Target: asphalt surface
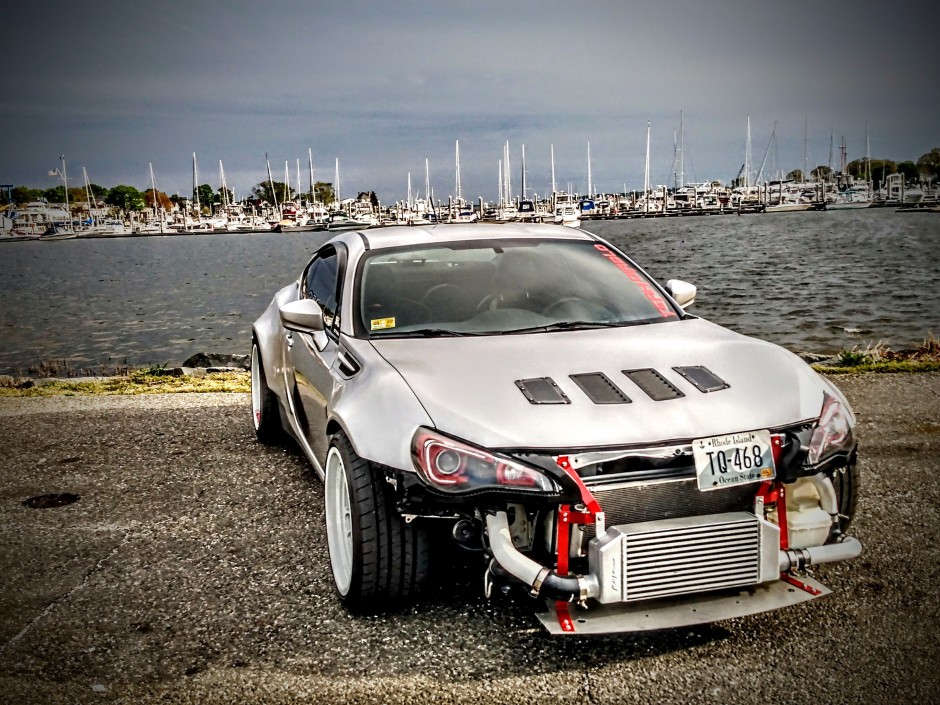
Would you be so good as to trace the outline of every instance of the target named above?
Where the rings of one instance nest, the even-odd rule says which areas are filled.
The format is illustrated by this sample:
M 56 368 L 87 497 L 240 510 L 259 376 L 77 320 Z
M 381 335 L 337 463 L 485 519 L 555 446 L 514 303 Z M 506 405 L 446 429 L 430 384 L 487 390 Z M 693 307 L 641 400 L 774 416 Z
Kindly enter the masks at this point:
M 295 702 L 660 703 L 847 703 L 936 702 L 940 693 L 940 516 L 940 374 L 839 377 L 858 414 L 863 492 L 854 531 L 866 548 L 853 563 L 819 567 L 813 574 L 834 590 L 832 596 L 779 611 L 695 628 L 589 639 L 551 637 L 536 623 L 528 598 L 502 596 L 490 603 L 482 597 L 481 563 L 472 553 L 440 553 L 434 585 L 421 603 L 400 613 L 368 618 L 349 616 L 334 597 L 326 553 L 321 487 L 297 451 L 259 446 L 250 428 L 247 395 L 197 395 L 0 399 L 0 703 L 291 703 Z M 61 492 L 80 496 L 62 507 L 28 508 L 25 499 Z

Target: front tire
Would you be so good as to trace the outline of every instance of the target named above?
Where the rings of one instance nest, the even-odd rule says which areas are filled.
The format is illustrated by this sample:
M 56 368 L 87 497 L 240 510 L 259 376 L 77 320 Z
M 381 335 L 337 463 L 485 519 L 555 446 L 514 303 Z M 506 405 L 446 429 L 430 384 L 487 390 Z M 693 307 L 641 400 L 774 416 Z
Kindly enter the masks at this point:
M 373 464 L 357 455 L 348 439 L 341 432 L 333 438 L 326 460 L 324 489 L 326 526 L 331 568 L 337 593 L 346 607 L 359 612 L 377 612 L 390 605 L 410 598 L 423 586 L 428 574 L 428 543 L 425 529 L 413 522 L 407 524 L 394 507 L 394 497 L 382 471 Z
M 273 391 L 268 387 L 258 344 L 253 341 L 251 355 L 251 384 L 252 418 L 257 439 L 262 443 L 273 446 L 283 440 L 284 434 L 280 421 L 277 398 Z

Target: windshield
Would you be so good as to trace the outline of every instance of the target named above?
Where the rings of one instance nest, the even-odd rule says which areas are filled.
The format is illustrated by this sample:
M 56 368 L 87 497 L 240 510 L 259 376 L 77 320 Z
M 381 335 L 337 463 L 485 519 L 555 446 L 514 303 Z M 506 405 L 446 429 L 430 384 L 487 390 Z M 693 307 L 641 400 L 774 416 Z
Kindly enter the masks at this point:
M 679 313 L 632 263 L 601 243 L 571 240 L 488 240 L 373 251 L 365 257 L 359 271 L 358 304 L 362 327 L 372 338 L 447 335 L 494 335 L 546 330 L 564 330 L 654 323 L 677 319 Z

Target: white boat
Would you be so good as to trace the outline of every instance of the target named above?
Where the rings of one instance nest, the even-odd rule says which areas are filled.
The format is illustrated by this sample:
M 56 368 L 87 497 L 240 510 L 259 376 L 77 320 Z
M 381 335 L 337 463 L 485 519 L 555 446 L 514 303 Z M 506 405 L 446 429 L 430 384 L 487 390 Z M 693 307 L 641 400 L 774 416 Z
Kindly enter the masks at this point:
M 563 191 L 559 191 L 552 194 L 552 210 L 554 223 L 576 228 L 580 226 L 580 212 L 577 206 L 577 201 L 572 194 Z
M 906 205 L 915 205 L 921 202 L 924 198 L 924 191 L 919 187 L 906 184 L 903 174 L 895 173 L 887 176 L 885 183 L 885 200 L 888 204 L 905 206 Z
M 106 237 L 130 235 L 132 231 L 123 220 L 116 218 L 108 218 L 98 222 L 97 226 L 90 229 L 84 233 L 84 237 Z
M 330 215 L 326 226 L 326 230 L 331 231 L 336 231 L 368 228 L 369 226 L 354 219 L 349 217 L 346 213 L 338 212 Z
M 873 200 L 869 184 L 864 187 L 858 186 L 852 186 L 845 190 L 837 193 L 833 196 L 831 201 L 826 201 L 825 210 L 832 210 L 859 209 L 871 207 Z
M 553 218 L 553 223 L 575 228 L 580 227 L 580 214 L 574 206 L 568 205 L 560 205 L 555 207 Z
M 70 215 L 62 204 L 50 204 L 44 198 L 27 203 L 23 208 L 17 208 L 10 213 L 13 224 L 11 230 L 12 234 L 28 238 L 37 239 L 52 228 L 67 225 L 70 220 Z
M 784 202 L 766 205 L 764 209 L 765 213 L 793 212 L 806 211 L 810 210 L 812 207 L 812 203 L 804 203 L 796 201 Z
M 70 227 L 66 226 L 54 226 L 50 228 L 38 238 L 41 241 L 55 241 L 73 239 L 78 238 L 78 233 Z

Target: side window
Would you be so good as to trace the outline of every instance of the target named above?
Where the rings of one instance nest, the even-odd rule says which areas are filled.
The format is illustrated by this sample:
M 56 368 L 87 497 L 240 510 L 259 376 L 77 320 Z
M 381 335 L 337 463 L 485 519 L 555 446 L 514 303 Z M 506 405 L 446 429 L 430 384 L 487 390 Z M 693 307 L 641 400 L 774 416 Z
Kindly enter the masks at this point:
M 304 296 L 314 300 L 319 304 L 323 312 L 324 326 L 328 329 L 332 329 L 338 326 L 339 260 L 335 248 L 323 252 L 311 262 L 305 274 L 304 281 Z

